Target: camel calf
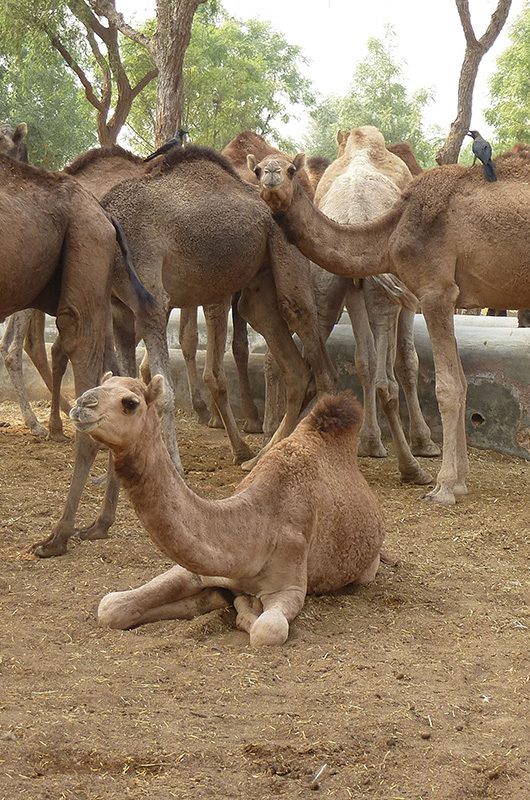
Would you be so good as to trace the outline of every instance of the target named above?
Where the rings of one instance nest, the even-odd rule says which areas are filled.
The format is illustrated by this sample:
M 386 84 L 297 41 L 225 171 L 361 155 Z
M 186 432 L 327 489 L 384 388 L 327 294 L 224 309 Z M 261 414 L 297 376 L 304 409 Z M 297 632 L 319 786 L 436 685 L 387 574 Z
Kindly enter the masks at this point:
M 138 379 L 113 377 L 108 372 L 101 385 L 82 394 L 70 414 L 76 427 L 110 449 L 116 470 L 140 519 L 156 546 L 178 565 L 135 590 L 110 593 L 103 598 L 98 609 L 99 623 L 122 630 L 153 620 L 187 618 L 227 605 L 232 598 L 238 614 L 236 625 L 249 633 L 251 646 L 284 644 L 288 636 L 289 624 L 303 608 L 306 593 L 330 592 L 353 582 L 364 584 L 374 579 L 379 565 L 384 529 L 380 504 L 357 468 L 357 442 L 363 410 L 350 392 L 324 396 L 289 436 L 270 448 L 227 500 L 202 499 L 188 487 L 176 469 L 163 442 L 155 403 L 164 392 L 164 378 L 157 374 L 147 386 Z

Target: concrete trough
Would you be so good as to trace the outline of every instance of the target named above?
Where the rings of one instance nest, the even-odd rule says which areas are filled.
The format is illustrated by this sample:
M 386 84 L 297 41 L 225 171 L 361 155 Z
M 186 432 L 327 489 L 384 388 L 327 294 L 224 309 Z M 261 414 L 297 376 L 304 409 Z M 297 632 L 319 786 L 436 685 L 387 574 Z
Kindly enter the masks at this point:
M 530 460 L 530 329 L 519 329 L 514 317 L 455 316 L 455 326 L 460 355 L 468 382 L 466 429 L 470 445 L 505 453 Z M 415 338 L 420 364 L 419 392 L 422 409 L 436 439 L 441 440 L 441 424 L 434 392 L 434 369 L 430 342 L 422 314 L 416 316 Z M 353 359 L 355 345 L 348 318 L 344 314 L 328 342 L 329 353 L 339 372 L 339 388 L 351 388 L 360 397 L 360 387 L 355 375 Z M 179 407 L 191 409 L 183 358 L 178 346 L 178 310 L 171 314 L 168 333 L 172 369 L 177 388 L 177 403 Z M 264 388 L 263 373 L 263 357 L 266 347 L 262 338 L 250 329 L 250 377 L 252 390 L 259 409 L 263 409 Z M 25 380 L 32 400 L 49 397 L 47 391 L 31 363 L 25 356 L 24 365 Z M 229 348 L 224 359 L 230 395 L 236 416 L 240 415 L 237 375 Z M 14 392 L 2 363 L 0 369 L 0 400 L 14 399 Z M 204 322 L 201 316 L 198 364 L 203 368 L 206 339 Z M 49 319 L 46 337 L 51 344 L 55 335 L 54 319 Z M 66 375 L 65 393 L 74 396 L 70 369 Z M 143 349 L 138 348 L 138 357 L 142 357 Z M 203 396 L 208 399 L 206 387 Z

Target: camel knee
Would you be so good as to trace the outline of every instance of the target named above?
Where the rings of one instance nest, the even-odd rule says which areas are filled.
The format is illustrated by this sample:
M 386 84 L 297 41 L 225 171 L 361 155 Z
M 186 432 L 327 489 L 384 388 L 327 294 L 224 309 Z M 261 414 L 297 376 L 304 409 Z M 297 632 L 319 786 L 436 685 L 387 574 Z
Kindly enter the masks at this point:
M 141 616 L 139 611 L 135 609 L 130 595 L 133 594 L 129 591 L 112 592 L 104 596 L 99 604 L 97 614 L 97 619 L 100 626 L 118 630 L 125 630 L 137 623 Z
M 227 384 L 225 375 L 221 373 L 216 373 L 212 370 L 206 367 L 203 374 L 203 379 L 210 392 L 214 398 L 227 393 Z
M 269 609 L 261 614 L 251 627 L 250 632 L 250 643 L 252 647 L 271 646 L 277 646 L 285 643 L 289 634 L 289 624 L 286 618 L 282 612 L 276 609 Z

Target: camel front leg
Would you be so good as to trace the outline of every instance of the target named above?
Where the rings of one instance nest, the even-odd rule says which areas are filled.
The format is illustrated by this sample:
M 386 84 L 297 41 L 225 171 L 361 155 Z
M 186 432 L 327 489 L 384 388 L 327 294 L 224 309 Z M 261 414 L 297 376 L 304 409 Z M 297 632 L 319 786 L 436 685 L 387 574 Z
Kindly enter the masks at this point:
M 460 360 L 454 330 L 454 301 L 448 289 L 447 297 L 431 296 L 422 299 L 421 303 L 431 342 L 435 369 L 436 383 L 435 390 L 442 421 L 443 439 L 442 465 L 437 477 L 435 488 L 425 496 L 427 500 L 445 505 L 453 505 L 456 501 L 456 495 L 465 493 L 468 464 L 465 428 L 465 413 L 467 385 Z
M 196 359 L 198 344 L 198 332 L 197 317 L 198 311 L 197 307 L 190 307 L 180 309 L 179 334 L 179 341 L 185 365 L 191 402 L 193 408 L 201 424 L 208 424 L 209 414 L 207 406 L 202 396 L 201 392 Z
M 411 451 L 416 456 L 435 457 L 440 455 L 440 447 L 431 439 L 431 432 L 425 420 L 419 403 L 418 389 L 419 362 L 414 340 L 414 330 L 415 312 L 409 309 L 402 308 L 398 320 L 397 343 L 395 369 L 398 380 L 403 390 L 407 406 L 409 418 L 409 436 Z
M 251 625 L 249 631 L 251 647 L 274 646 L 284 644 L 289 634 L 289 624 L 299 613 L 303 607 L 305 600 L 305 590 L 300 587 L 260 596 L 263 611 Z
M 227 318 L 230 305 L 230 299 L 222 303 L 204 306 L 204 311 L 207 327 L 207 349 L 206 360 L 203 378 L 211 393 L 222 420 L 229 439 L 233 454 L 233 463 L 240 464 L 252 456 L 249 446 L 242 438 L 238 428 L 229 402 L 226 377 L 224 369 L 224 357 L 227 333 Z
M 232 592 L 210 584 L 213 579 L 204 578 L 188 571 L 180 565 L 176 565 L 137 589 L 109 593 L 101 599 L 98 609 L 98 623 L 106 627 L 123 630 L 146 623 L 166 619 L 189 619 L 215 609 L 226 607 L 232 602 Z
M 78 531 L 79 538 L 83 540 L 95 540 L 108 538 L 108 531 L 114 522 L 119 495 L 120 483 L 115 473 L 112 456 L 109 451 L 109 457 L 106 478 L 107 476 L 104 498 L 100 512 L 96 520 L 89 526 Z

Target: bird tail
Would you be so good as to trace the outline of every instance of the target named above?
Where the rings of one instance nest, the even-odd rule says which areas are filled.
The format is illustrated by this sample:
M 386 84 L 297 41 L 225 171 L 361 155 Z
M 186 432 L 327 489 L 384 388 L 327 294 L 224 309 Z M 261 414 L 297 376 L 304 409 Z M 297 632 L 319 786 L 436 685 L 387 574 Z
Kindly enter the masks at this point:
M 495 167 L 491 160 L 484 164 L 484 174 L 487 181 L 492 182 L 497 180 L 497 177 Z

